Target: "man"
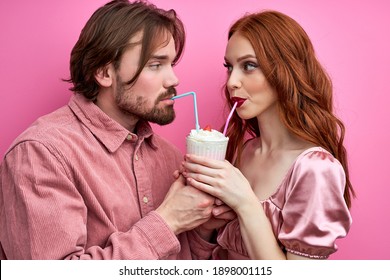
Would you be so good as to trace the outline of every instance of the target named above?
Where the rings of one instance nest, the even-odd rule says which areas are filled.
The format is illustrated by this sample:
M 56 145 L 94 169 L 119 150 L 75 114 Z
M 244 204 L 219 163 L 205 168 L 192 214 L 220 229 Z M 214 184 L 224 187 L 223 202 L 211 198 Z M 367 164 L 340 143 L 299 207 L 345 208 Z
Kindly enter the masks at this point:
M 208 259 L 215 245 L 208 242 L 212 229 L 225 222 L 212 217 L 212 211 L 230 213 L 224 208 L 215 208 L 213 198 L 185 184 L 184 179 L 175 170 L 179 168 L 182 158 L 178 150 L 153 132 L 148 121 L 163 125 L 172 122 L 175 116 L 172 97 L 179 82 L 172 68 L 180 57 L 184 46 L 185 36 L 183 25 L 173 10 L 165 11 L 143 2 L 113 1 L 96 10 L 83 29 L 71 55 L 70 67 L 73 96 L 67 106 L 39 119 L 15 140 L 7 152 L 1 165 L 0 224 L 0 258 L 6 259 Z

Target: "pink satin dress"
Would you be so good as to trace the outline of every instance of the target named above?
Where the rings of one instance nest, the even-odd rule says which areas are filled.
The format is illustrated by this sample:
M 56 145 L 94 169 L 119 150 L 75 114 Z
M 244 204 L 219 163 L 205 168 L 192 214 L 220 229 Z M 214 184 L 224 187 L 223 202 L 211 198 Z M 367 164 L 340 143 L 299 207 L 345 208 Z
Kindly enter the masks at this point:
M 346 236 L 352 223 L 352 219 L 343 197 L 346 182 L 343 167 L 329 152 L 320 147 L 314 147 L 304 151 L 298 156 L 275 193 L 265 200 L 260 201 L 271 224 L 274 234 L 283 250 L 306 257 L 318 259 L 325 259 L 337 250 L 336 240 Z M 248 255 L 240 233 L 239 223 L 236 218 L 220 230 L 217 239 L 219 245 L 213 252 L 214 259 L 249 259 Z

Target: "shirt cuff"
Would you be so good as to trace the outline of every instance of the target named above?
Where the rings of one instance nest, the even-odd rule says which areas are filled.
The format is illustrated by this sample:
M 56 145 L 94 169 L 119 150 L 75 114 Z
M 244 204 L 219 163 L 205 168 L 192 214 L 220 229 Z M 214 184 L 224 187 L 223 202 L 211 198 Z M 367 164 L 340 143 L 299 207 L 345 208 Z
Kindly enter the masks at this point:
M 150 211 L 142 220 L 142 223 L 138 223 L 136 226 L 140 229 L 148 240 L 149 244 L 153 247 L 157 254 L 160 259 L 164 259 L 173 254 L 179 254 L 181 247 L 179 241 L 177 237 L 158 213 L 154 211 Z

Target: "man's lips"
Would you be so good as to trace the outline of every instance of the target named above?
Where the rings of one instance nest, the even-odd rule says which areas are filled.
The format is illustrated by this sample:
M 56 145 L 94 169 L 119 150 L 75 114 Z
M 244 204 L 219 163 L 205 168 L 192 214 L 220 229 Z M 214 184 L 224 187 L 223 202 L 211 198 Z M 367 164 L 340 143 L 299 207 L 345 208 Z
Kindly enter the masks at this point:
M 175 95 L 171 95 L 160 99 L 160 101 L 171 100 L 172 100 L 172 99 L 174 96 Z
M 177 95 L 175 94 L 166 94 L 162 96 L 161 95 L 158 99 L 158 103 L 160 101 L 172 100 L 173 97 Z
M 233 103 L 233 105 L 236 101 L 237 103 L 237 108 L 241 106 L 246 100 L 245 98 L 236 97 L 232 97 L 231 100 Z
M 172 105 L 176 102 L 173 100 L 172 101 L 172 97 L 175 95 L 170 95 L 168 96 L 160 97 L 157 102 L 156 104 L 159 104 L 157 103 L 162 102 L 167 105 Z

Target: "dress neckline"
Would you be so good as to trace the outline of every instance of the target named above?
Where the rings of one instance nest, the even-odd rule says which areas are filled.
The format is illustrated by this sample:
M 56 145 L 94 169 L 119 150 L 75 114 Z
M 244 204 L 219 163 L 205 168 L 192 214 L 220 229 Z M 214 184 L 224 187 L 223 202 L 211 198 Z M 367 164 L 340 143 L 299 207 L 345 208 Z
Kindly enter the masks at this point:
M 307 149 L 306 149 L 299 154 L 293 162 L 283 178 L 281 182 L 274 192 L 267 198 L 263 199 L 259 199 L 260 202 L 264 202 L 268 201 L 277 195 L 287 179 L 290 175 L 292 171 L 293 171 L 296 164 L 302 157 L 311 152 L 316 151 L 330 153 L 323 148 L 319 146 L 315 146 Z

